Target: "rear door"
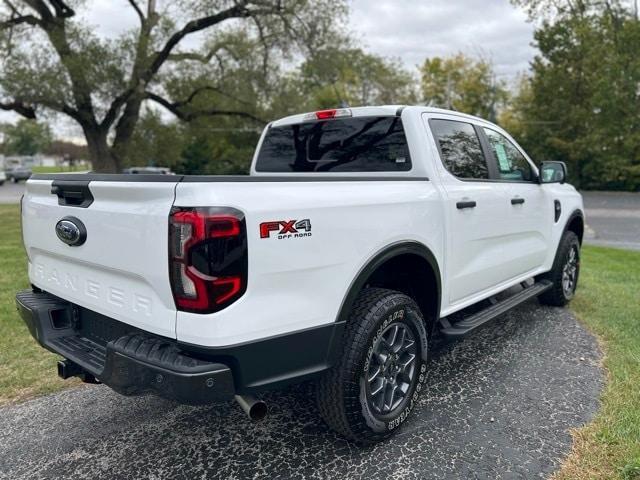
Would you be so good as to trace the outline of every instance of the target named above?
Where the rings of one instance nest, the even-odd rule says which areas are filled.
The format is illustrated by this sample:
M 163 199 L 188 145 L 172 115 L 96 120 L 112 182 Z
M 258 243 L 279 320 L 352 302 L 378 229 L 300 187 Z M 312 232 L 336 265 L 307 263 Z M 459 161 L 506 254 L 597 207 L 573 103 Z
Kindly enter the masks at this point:
M 477 295 L 508 280 L 511 274 L 505 271 L 505 258 L 503 254 L 504 238 L 510 228 L 506 220 L 508 197 L 507 188 L 491 180 L 491 174 L 482 144 L 482 137 L 479 127 L 460 117 L 440 115 L 436 118 L 424 118 L 434 138 L 441 162 L 436 164 L 446 196 L 447 228 L 447 248 L 445 262 L 449 305 L 463 303 Z
M 61 298 L 142 329 L 168 337 L 175 337 L 176 312 L 170 286 L 168 270 L 168 218 L 174 199 L 175 186 L 181 177 L 153 176 L 100 176 L 113 181 L 86 181 L 78 174 L 78 180 L 70 180 L 68 174 L 63 182 L 36 178 L 27 182 L 22 205 L 23 238 L 29 259 L 29 277 L 32 284 Z M 77 228 L 86 230 L 86 238 L 77 245 L 70 246 Z

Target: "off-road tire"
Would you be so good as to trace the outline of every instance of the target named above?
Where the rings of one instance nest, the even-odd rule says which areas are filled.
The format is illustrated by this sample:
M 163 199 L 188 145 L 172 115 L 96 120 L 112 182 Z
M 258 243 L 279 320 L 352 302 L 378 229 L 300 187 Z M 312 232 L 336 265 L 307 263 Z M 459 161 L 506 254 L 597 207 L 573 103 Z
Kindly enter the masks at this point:
M 565 306 L 573 297 L 578 283 L 580 264 L 580 243 L 576 234 L 571 231 L 566 231 L 560 241 L 552 269 L 548 272 L 540 277 L 540 279 L 548 280 L 552 282 L 552 287 L 544 293 L 538 297 L 541 304 L 553 306 Z M 572 249 L 575 253 L 576 259 L 575 274 L 572 287 L 567 291 L 563 285 L 563 276 L 564 270 L 569 260 Z
M 419 395 L 425 384 L 427 371 L 428 339 L 424 320 L 418 306 L 410 297 L 395 291 L 379 288 L 367 288 L 362 291 L 355 301 L 346 326 L 341 353 L 337 364 L 318 381 L 317 399 L 320 412 L 324 420 L 331 428 L 350 440 L 362 444 L 371 444 L 389 437 L 403 424 L 416 404 Z M 373 365 L 374 346 L 379 345 L 388 328 L 395 328 L 396 324 L 408 339 L 412 334 L 415 341 L 415 362 L 409 387 L 396 408 L 383 415 L 375 411 L 370 386 L 367 382 L 369 368 L 378 368 Z M 399 380 L 393 378 L 393 386 Z

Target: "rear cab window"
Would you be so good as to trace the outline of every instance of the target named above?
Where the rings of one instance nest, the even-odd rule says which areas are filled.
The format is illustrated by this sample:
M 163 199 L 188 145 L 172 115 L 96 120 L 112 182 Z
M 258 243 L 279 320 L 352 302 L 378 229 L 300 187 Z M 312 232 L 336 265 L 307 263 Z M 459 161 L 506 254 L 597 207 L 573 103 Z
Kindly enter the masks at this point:
M 411 170 L 412 165 L 402 120 L 399 116 L 365 116 L 313 121 L 289 125 L 273 126 L 266 133 L 257 158 L 255 170 L 259 172 L 277 172 L 281 173 L 302 172 L 402 172 Z

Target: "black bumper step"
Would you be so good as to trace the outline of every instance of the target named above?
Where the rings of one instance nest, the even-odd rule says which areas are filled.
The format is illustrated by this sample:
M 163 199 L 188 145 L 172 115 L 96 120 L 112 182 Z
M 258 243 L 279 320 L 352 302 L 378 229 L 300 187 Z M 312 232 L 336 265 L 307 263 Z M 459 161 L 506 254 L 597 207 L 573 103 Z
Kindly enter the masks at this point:
M 543 293 L 552 287 L 552 282 L 547 280 L 543 280 L 525 288 L 521 291 L 478 312 L 462 320 L 455 323 L 450 323 L 446 317 L 440 320 L 441 326 L 441 333 L 447 337 L 460 337 L 483 325 L 509 310 L 526 301 Z
M 59 337 L 51 339 L 50 343 L 52 348 L 59 354 L 72 361 L 93 375 L 98 376 L 103 372 L 106 359 L 106 347 L 81 336 L 72 335 L 65 337 Z
M 199 404 L 231 400 L 235 393 L 234 379 L 230 368 L 226 365 L 202 360 L 182 351 L 174 340 L 152 335 L 131 327 L 128 333 L 108 325 L 109 319 L 94 316 L 85 318 L 68 302 L 43 292 L 24 291 L 16 295 L 16 304 L 21 315 L 32 335 L 43 347 L 62 356 L 73 364 L 68 370 L 80 375 L 87 373 L 124 395 L 135 395 L 151 392 L 182 403 Z M 90 325 L 102 321 L 103 325 Z

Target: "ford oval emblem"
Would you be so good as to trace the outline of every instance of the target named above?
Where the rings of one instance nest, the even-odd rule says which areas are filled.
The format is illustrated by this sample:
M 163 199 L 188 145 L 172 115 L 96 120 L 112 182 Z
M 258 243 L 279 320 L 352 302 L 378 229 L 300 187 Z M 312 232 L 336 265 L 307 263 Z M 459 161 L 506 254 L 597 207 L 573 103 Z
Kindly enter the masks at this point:
M 65 217 L 56 223 L 55 229 L 57 237 L 63 242 L 70 246 L 77 246 L 81 245 L 86 241 L 87 233 L 84 224 L 77 217 Z

